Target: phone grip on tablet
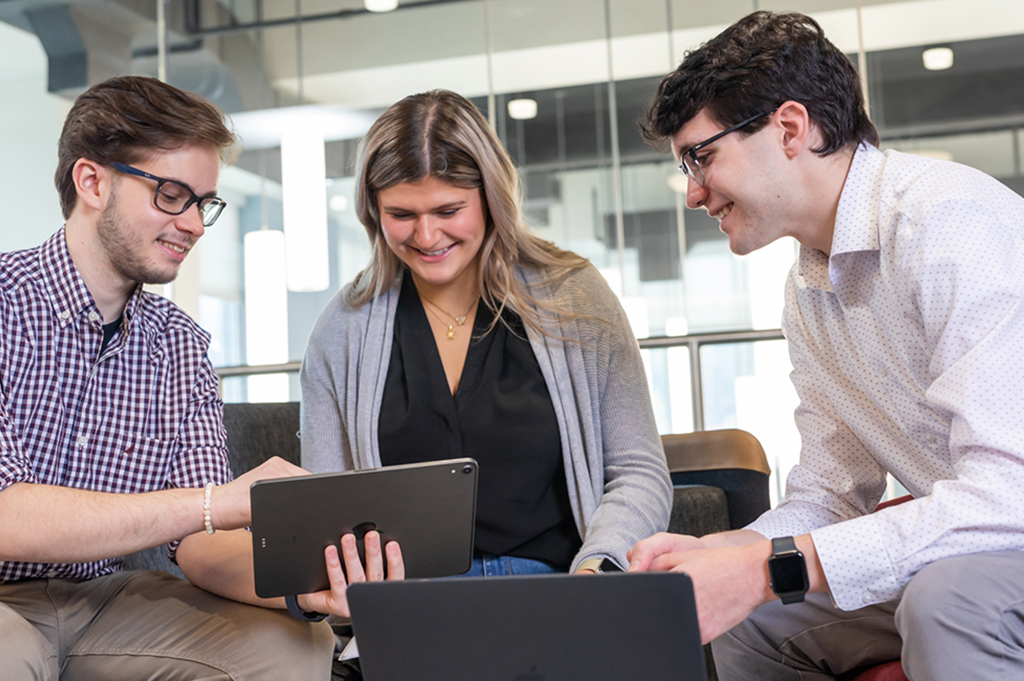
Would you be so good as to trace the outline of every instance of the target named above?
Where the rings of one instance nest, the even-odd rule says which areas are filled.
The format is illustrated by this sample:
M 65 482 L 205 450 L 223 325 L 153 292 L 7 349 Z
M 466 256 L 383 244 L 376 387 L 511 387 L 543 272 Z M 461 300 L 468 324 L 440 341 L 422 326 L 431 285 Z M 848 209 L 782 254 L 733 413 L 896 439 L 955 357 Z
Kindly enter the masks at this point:
M 290 595 L 285 597 L 287 608 L 289 612 L 294 618 L 305 621 L 318 622 L 326 619 L 328 615 L 321 613 L 303 611 L 298 604 L 296 595 Z

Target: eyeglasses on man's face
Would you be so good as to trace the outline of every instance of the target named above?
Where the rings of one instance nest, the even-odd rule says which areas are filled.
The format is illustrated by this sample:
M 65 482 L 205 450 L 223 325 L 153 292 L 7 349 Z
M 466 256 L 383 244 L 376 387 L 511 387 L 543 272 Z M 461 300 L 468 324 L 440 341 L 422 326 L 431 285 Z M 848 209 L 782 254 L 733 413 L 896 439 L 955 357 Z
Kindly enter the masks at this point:
M 197 205 L 200 216 L 204 227 L 212 226 L 216 221 L 227 204 L 223 199 L 215 196 L 200 197 L 189 187 L 177 181 L 159 177 L 126 164 L 116 162 L 111 165 L 118 172 L 153 180 L 157 183 L 154 194 L 153 205 L 161 211 L 170 215 L 179 215 L 185 212 L 193 205 Z
M 725 136 L 744 127 L 757 120 L 774 113 L 774 111 L 756 115 L 738 123 L 693 146 L 681 153 L 681 161 L 678 168 L 681 173 L 693 181 L 699 186 L 703 186 L 705 181 L 704 172 L 697 154 L 701 150 Z

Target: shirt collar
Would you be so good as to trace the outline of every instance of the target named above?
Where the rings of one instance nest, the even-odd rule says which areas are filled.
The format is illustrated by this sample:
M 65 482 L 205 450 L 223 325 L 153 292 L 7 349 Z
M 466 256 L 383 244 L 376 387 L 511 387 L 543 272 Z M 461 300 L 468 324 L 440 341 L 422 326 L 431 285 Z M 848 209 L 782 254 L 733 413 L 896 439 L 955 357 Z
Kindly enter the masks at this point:
M 81 314 L 91 312 L 99 313 L 94 300 L 83 280 L 70 255 L 66 242 L 65 227 L 62 227 L 41 246 L 39 257 L 40 270 L 49 289 L 49 295 L 54 311 L 62 326 L 68 325 Z M 124 324 L 128 324 L 143 302 L 141 283 L 126 304 L 124 312 Z M 109 323 L 115 320 L 103 320 Z
M 127 302 L 122 313 L 123 320 L 122 329 L 128 329 L 132 320 L 136 314 L 141 308 L 145 299 L 143 286 L 140 282 L 136 287 L 133 293 Z M 107 320 L 108 322 L 114 320 Z
M 847 253 L 866 251 L 879 251 L 880 244 L 876 216 L 881 190 L 881 180 L 885 162 L 884 154 L 871 145 L 862 142 L 855 151 L 839 201 L 832 240 L 831 255 L 827 256 L 819 250 L 801 246 L 798 261 L 798 272 L 807 285 L 828 292 L 832 292 L 830 268 L 837 256 Z
M 881 193 L 881 181 L 885 163 L 885 155 L 873 146 L 862 143 L 855 152 L 839 201 L 832 242 L 831 257 L 839 254 L 860 251 L 879 250 L 879 237 L 876 219 L 872 219 L 877 213 L 877 208 Z
M 833 290 L 829 276 L 828 258 L 822 251 L 805 246 L 801 244 L 799 249 L 798 264 L 798 274 L 807 286 L 831 293 Z

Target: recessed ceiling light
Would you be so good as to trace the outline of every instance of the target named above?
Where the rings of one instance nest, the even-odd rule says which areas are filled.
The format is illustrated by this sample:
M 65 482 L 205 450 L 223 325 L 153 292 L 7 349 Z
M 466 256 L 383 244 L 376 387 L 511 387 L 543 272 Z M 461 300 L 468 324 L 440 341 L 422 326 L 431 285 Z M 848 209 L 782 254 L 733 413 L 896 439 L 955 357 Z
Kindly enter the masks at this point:
M 320 134 L 328 141 L 359 138 L 367 132 L 375 119 L 371 112 L 360 112 L 337 105 L 312 104 L 303 106 L 285 107 L 239 112 L 231 116 L 236 132 L 244 141 L 246 150 L 275 148 L 280 146 L 283 136 L 297 129 Z
M 372 12 L 386 12 L 391 11 L 397 8 L 398 4 L 397 0 L 364 0 L 364 4 L 366 9 Z
M 923 62 L 926 69 L 935 71 L 948 69 L 953 65 L 954 57 L 953 49 L 946 47 L 938 47 L 924 50 L 922 54 Z
M 537 104 L 536 100 L 527 98 L 521 98 L 508 101 L 507 105 L 508 113 L 511 118 L 518 120 L 528 120 L 537 117 Z

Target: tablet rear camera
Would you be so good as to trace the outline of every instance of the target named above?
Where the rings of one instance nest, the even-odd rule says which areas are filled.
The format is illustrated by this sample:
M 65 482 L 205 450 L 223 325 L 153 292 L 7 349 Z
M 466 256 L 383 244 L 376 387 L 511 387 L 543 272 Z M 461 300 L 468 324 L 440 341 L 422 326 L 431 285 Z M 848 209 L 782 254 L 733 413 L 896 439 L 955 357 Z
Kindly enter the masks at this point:
M 466 464 L 462 469 L 463 474 L 468 475 L 472 473 L 473 469 L 472 465 Z

